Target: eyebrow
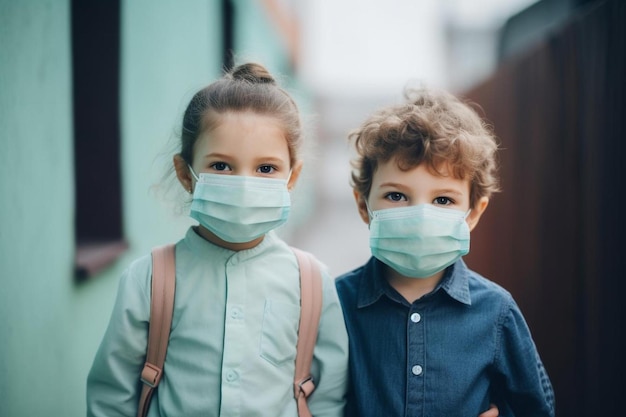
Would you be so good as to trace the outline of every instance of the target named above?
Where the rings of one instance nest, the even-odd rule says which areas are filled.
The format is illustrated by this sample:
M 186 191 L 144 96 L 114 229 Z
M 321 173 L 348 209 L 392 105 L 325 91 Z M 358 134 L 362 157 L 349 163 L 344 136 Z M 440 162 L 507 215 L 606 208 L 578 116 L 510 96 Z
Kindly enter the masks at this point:
M 405 188 L 408 186 L 403 184 L 391 182 L 383 182 L 385 183 L 381 183 L 379 187 L 386 187 L 401 188 Z
M 460 191 L 455 189 L 441 189 L 435 191 L 435 194 L 446 194 L 463 195 L 463 192 Z
M 447 188 L 445 189 L 437 189 L 433 191 L 433 194 L 444 194 L 463 195 L 463 192 L 456 189 L 453 189 Z M 404 184 L 392 182 L 383 182 L 385 183 L 381 183 L 379 187 L 406 188 L 410 186 Z
M 285 162 L 280 158 L 272 156 L 262 156 L 255 159 L 255 163 L 259 164 L 264 163 L 269 163 L 279 165 Z M 233 157 L 225 154 L 219 153 L 209 153 L 203 156 L 204 159 L 222 159 L 226 161 L 230 161 Z
M 224 154 L 216 153 L 211 153 L 204 155 L 204 159 L 215 158 L 224 159 L 228 159 L 231 157 L 229 156 Z
M 259 157 L 255 159 L 259 162 L 282 163 L 283 162 L 285 162 L 280 158 L 279 158 L 271 156 L 266 156 L 268 157 Z

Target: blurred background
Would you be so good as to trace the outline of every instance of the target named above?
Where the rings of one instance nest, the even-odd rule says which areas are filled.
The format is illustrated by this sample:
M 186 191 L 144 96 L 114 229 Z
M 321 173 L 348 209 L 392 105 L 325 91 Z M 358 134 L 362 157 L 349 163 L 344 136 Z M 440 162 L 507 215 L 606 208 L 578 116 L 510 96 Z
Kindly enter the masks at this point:
M 280 232 L 289 243 L 314 252 L 336 276 L 360 265 L 369 258 L 368 230 L 358 217 L 349 182 L 351 152 L 346 136 L 374 109 L 402 101 L 402 89 L 409 84 L 444 88 L 479 104 L 502 143 L 501 168 L 503 192 L 495 196 L 473 235 L 468 265 L 510 290 L 524 313 L 556 390 L 557 416 L 622 415 L 624 382 L 624 221 L 619 201 L 624 187 L 623 141 L 625 130 L 625 4 L 618 0 L 349 0 L 335 1 L 297 0 L 107 0 L 0 0 L 0 323 L 0 417 L 85 415 L 85 378 L 109 317 L 121 272 L 134 259 L 149 252 L 153 246 L 179 240 L 192 222 L 176 207 L 176 184 L 164 177 L 176 147 L 182 112 L 193 94 L 235 63 L 252 60 L 265 64 L 299 102 L 307 130 L 306 168 L 293 198 L 292 218 Z

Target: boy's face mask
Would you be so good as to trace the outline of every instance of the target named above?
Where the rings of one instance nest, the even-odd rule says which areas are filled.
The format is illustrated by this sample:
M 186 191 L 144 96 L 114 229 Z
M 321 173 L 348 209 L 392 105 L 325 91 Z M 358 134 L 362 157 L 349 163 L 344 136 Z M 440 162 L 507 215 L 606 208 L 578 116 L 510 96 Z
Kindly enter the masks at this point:
M 465 220 L 470 211 L 465 212 L 457 210 L 438 207 L 431 204 L 419 204 L 421 205 L 379 210 L 372 212 L 368 209 L 370 220 L 370 246 L 372 255 L 404 276 L 415 278 L 427 278 L 444 269 L 469 252 L 470 234 L 469 226 Z
M 249 242 L 284 224 L 287 220 L 290 210 L 290 195 L 287 187 L 288 179 L 281 179 L 201 173 L 198 177 L 192 169 L 193 174 L 197 181 L 193 195 L 190 216 L 195 219 L 204 227 L 226 242 L 237 243 Z

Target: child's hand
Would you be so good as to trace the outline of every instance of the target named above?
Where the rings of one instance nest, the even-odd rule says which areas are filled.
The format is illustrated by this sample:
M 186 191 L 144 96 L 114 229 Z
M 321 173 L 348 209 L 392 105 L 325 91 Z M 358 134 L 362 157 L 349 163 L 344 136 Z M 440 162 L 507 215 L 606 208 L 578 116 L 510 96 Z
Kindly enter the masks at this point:
M 497 407 L 493 404 L 491 404 L 491 408 L 488 410 L 480 414 L 478 417 L 498 417 L 499 415 L 499 411 Z

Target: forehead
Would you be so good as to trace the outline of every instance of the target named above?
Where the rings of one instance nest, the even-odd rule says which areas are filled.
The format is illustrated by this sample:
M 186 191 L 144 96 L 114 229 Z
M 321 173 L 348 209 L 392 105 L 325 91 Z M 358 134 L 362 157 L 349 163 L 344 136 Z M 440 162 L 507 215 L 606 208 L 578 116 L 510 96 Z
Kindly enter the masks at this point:
M 288 146 L 285 131 L 280 121 L 276 117 L 250 112 L 227 112 L 217 115 L 211 115 L 215 123 L 201 134 L 196 143 L 195 150 L 200 152 L 211 151 L 231 152 L 235 153 L 265 149 L 270 153 L 275 153 L 277 157 L 285 155 L 289 156 Z
M 251 111 L 229 111 L 218 114 L 213 114 L 210 116 L 214 122 L 212 127 L 205 133 L 211 135 L 228 135 L 232 134 L 239 135 L 265 133 L 275 134 L 284 138 L 285 131 L 278 118 L 270 115 L 261 114 Z
M 470 189 L 470 182 L 468 178 L 458 178 L 453 175 L 453 171 L 449 163 L 445 162 L 438 164 L 435 169 L 425 162 L 423 162 L 416 166 L 408 169 L 401 169 L 396 159 L 393 158 L 383 163 L 380 163 L 373 174 L 372 183 L 373 188 L 390 186 L 390 184 L 397 185 L 417 190 L 443 189 L 447 188 L 454 189 L 469 195 Z

